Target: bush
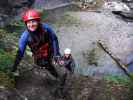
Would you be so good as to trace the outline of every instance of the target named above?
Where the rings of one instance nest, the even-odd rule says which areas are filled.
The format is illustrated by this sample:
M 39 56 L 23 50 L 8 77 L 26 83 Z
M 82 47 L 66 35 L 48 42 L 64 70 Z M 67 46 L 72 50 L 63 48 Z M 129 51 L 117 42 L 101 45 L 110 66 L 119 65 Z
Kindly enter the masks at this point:
M 9 70 L 10 70 L 13 60 L 14 57 L 12 57 L 14 56 L 9 53 L 11 52 L 4 52 L 4 50 L 0 49 L 0 71 L 7 72 Z

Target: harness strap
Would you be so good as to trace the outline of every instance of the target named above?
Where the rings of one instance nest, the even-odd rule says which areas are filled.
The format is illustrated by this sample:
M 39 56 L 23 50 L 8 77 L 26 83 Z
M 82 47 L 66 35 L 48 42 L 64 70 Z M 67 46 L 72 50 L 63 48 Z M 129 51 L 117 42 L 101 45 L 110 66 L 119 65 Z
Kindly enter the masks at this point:
M 43 58 L 43 57 L 47 58 L 48 57 L 49 49 L 49 44 L 47 43 L 45 44 L 38 49 L 33 55 L 35 59 Z

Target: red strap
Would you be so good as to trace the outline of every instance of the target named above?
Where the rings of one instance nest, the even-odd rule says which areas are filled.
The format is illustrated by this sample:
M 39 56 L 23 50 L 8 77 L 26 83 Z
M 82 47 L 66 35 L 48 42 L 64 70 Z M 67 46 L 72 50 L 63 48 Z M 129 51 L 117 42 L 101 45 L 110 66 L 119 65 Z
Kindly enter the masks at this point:
M 41 58 L 46 57 L 44 58 L 48 57 L 49 46 L 47 42 L 46 44 L 45 44 L 39 48 L 33 56 L 38 59 L 39 58 Z

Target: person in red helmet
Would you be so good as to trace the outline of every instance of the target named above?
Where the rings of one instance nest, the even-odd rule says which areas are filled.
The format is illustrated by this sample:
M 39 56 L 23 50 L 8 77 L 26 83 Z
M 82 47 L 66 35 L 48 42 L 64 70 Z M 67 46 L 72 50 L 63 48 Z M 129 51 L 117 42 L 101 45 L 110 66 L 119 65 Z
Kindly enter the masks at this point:
M 22 19 L 24 22 L 26 26 L 26 29 L 22 34 L 19 40 L 19 45 L 15 61 L 12 68 L 12 72 L 16 72 L 17 71 L 17 67 L 24 55 L 25 49 L 27 45 L 30 47 L 32 54 L 33 55 L 35 64 L 39 65 L 37 66 L 45 67 L 53 76 L 58 77 L 58 74 L 52 64 L 52 58 L 58 56 L 60 56 L 58 40 L 57 37 L 54 32 L 49 25 L 45 23 L 41 23 L 41 19 L 40 15 L 38 11 L 33 9 L 29 9 L 23 13 Z
M 33 19 L 40 21 L 40 15 L 38 11 L 33 9 L 31 9 L 27 10 L 27 11 L 23 13 L 22 19 L 25 23 L 26 22 L 30 20 L 34 20 Z

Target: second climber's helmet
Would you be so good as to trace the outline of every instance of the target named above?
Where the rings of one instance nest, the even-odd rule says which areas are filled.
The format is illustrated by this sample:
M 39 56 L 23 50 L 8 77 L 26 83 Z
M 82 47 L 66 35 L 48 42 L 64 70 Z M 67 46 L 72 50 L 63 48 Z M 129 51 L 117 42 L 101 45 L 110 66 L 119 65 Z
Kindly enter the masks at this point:
M 64 54 L 71 54 L 71 49 L 67 48 L 64 50 Z

